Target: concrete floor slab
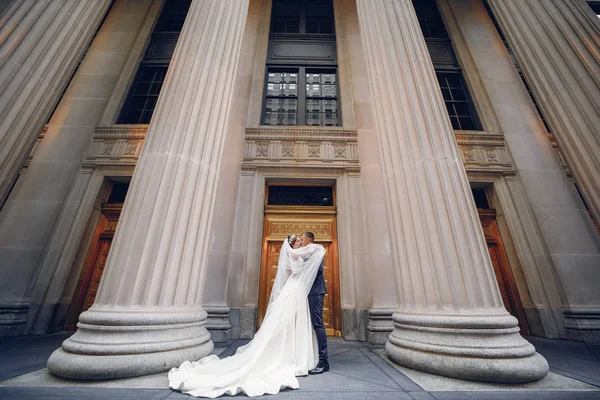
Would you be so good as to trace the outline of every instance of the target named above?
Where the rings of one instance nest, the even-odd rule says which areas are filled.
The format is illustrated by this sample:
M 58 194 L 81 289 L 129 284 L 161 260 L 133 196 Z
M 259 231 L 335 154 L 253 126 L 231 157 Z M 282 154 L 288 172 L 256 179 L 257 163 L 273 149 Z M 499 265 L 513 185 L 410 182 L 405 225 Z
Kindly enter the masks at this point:
M 534 344 L 550 362 L 551 374 L 541 382 L 525 385 L 499 385 L 461 381 L 423 373 L 394 365 L 387 360 L 382 346 L 373 346 L 358 342 L 347 342 L 338 338 L 329 338 L 329 347 L 331 371 L 323 375 L 300 377 L 300 390 L 284 390 L 277 395 L 265 397 L 271 400 L 287 399 L 298 400 L 464 400 L 474 399 L 495 400 L 547 399 L 554 400 L 583 400 L 600 399 L 600 384 L 596 384 L 595 370 L 600 366 L 595 347 L 580 343 L 544 339 Z M 41 337 L 10 338 L 0 341 L 0 353 L 3 363 L 0 379 L 0 398 L 34 400 L 83 399 L 89 400 L 112 399 L 166 399 L 170 400 L 193 399 L 187 395 L 167 389 L 167 373 L 102 382 L 94 381 L 85 382 L 65 380 L 51 375 L 45 368 L 45 360 L 68 334 Z M 248 342 L 244 340 L 236 340 L 214 350 L 223 357 L 234 354 L 238 347 Z

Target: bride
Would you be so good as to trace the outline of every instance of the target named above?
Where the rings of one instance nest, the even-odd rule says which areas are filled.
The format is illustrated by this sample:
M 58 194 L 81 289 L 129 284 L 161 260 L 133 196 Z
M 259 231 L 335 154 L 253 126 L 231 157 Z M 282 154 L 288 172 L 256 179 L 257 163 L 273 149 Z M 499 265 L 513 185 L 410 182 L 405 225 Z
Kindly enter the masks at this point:
M 324 247 L 317 244 L 310 244 L 300 248 L 300 239 L 293 235 L 283 242 L 280 253 L 278 267 L 265 317 L 259 330 L 248 344 L 239 348 L 233 356 L 221 360 L 214 354 L 193 362 L 186 361 L 178 368 L 171 369 L 168 375 L 169 387 L 193 396 L 214 398 L 224 394 L 233 395 L 243 392 L 252 397 L 267 394 L 276 394 L 282 389 L 288 387 L 295 389 L 300 388 L 296 376 L 307 375 L 308 371 L 315 367 L 318 361 L 316 337 L 311 323 L 307 297 L 325 253 Z

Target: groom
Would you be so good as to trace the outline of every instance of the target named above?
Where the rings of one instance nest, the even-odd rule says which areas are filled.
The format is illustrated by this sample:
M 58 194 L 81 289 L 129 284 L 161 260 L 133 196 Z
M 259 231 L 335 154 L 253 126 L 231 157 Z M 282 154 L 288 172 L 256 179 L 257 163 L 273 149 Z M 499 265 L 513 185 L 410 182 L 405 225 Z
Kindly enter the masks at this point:
M 312 375 L 321 374 L 329 370 L 327 351 L 327 339 L 322 316 L 323 312 L 324 297 L 326 293 L 325 283 L 323 275 L 324 261 L 324 257 L 321 261 L 317 275 L 308 296 L 310 312 L 312 324 L 317 336 L 319 355 L 319 362 L 315 368 L 308 372 Z M 302 247 L 314 242 L 314 234 L 311 232 L 304 232 L 300 238 Z

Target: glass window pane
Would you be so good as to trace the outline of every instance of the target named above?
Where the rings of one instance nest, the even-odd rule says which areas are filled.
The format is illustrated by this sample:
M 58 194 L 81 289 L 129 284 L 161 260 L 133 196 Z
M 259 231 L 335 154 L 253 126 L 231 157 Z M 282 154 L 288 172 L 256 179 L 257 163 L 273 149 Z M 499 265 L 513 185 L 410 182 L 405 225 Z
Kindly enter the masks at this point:
M 307 112 L 320 112 L 321 110 L 321 102 L 318 100 L 307 100 L 306 103 L 306 108 Z
M 336 75 L 333 73 L 323 73 L 325 74 L 321 74 L 321 83 L 326 84 L 335 84 L 336 82 Z
M 323 100 L 322 103 L 322 111 L 327 112 L 336 112 L 337 110 L 337 101 L 335 100 Z
M 321 75 L 317 73 L 307 73 L 306 76 L 306 83 L 320 83 Z
M 301 69 L 306 85 L 298 86 L 299 78 L 298 70 L 294 71 L 289 67 L 274 68 L 267 72 L 266 96 L 264 108 L 264 125 L 280 125 L 335 126 L 339 125 L 337 90 L 337 77 L 335 69 L 327 69 L 323 70 L 314 68 Z M 298 97 L 305 97 L 304 112 L 298 116 Z
M 441 88 L 443 88 L 447 87 L 447 84 L 445 79 L 445 75 L 441 73 L 437 73 L 437 76 L 438 82 Z
M 268 75 L 268 82 L 271 83 L 280 83 L 282 80 L 282 74 L 277 72 L 269 72 Z
M 150 111 L 145 111 L 143 112 L 141 117 L 139 123 L 144 124 L 148 124 L 150 123 L 153 112 L 153 110 L 148 110 Z
M 150 88 L 149 93 L 147 94 L 157 95 L 160 93 L 162 86 L 163 82 L 161 80 L 160 82 L 156 82 L 151 85 Z
M 289 112 L 285 113 L 282 113 L 282 116 L 280 121 L 280 125 L 297 125 L 297 113 L 294 113 Z
M 454 103 L 454 107 L 458 116 L 470 116 L 470 112 L 469 107 L 467 103 Z
M 265 115 L 264 124 L 267 125 L 278 125 L 278 113 L 274 112 L 266 112 Z
M 297 96 L 297 85 L 295 84 L 283 84 L 282 86 L 283 88 L 281 94 L 283 96 L 293 96 L 293 97 Z
M 306 87 L 306 96 L 309 97 L 319 97 L 321 93 L 321 86 L 318 84 L 307 84 Z
M 458 121 L 458 118 L 452 116 L 451 121 L 454 130 L 460 130 L 460 125 Z
M 300 23 L 299 18 L 293 18 L 287 20 L 286 33 L 299 33 L 300 31 Z
M 461 88 L 460 78 L 459 74 L 453 73 L 455 74 L 446 74 L 446 76 L 445 77 L 450 88 Z
M 148 97 L 147 100 L 145 107 L 145 109 L 154 110 L 155 107 L 157 102 L 158 96 L 151 96 L 153 97 Z
M 448 114 L 451 116 L 457 115 L 456 114 L 454 110 L 453 105 L 451 102 L 447 102 L 445 103 L 447 110 Z
M 266 99 L 265 106 L 266 110 L 269 111 L 278 111 L 280 107 L 279 102 L 281 101 L 278 99 Z
M 461 87 L 461 89 L 452 89 L 452 95 L 454 100 L 461 101 L 465 101 L 467 100 L 464 92 Z
M 461 129 L 466 130 L 474 130 L 475 128 L 473 121 L 474 120 L 470 117 L 460 117 L 459 119 L 461 127 Z
M 146 82 L 138 82 L 133 91 L 136 95 L 144 95 L 148 94 L 150 87 L 150 83 Z
M 141 110 L 130 110 L 126 118 L 129 122 L 127 123 L 137 124 L 139 123 L 142 112 Z
M 309 126 L 317 126 L 321 125 L 321 115 L 320 113 L 312 112 L 308 112 L 310 113 L 306 113 L 306 124 Z
M 146 101 L 146 97 L 142 96 L 133 96 L 129 104 L 129 108 L 132 110 L 140 110 L 144 108 Z
M 332 20 L 323 20 L 325 21 L 321 21 L 320 25 L 320 29 L 319 29 L 321 34 L 332 34 L 334 33 L 333 29 L 333 25 Z
M 283 74 L 283 81 L 287 83 L 298 83 L 298 73 L 290 73 L 288 72 Z
M 318 20 L 311 18 L 312 19 L 307 19 L 306 22 L 305 27 L 306 25 L 306 33 L 319 33 L 319 25 Z
M 297 100 L 295 99 L 282 99 L 281 102 L 281 109 L 285 111 L 297 111 Z
M 282 85 L 280 84 L 269 83 L 267 86 L 267 96 L 277 96 L 281 95 L 282 91 Z
M 271 31 L 274 33 L 285 33 L 286 31 L 286 20 L 283 18 L 273 18 L 272 24 L 271 27 Z
M 442 88 L 442 93 L 444 100 L 452 100 L 452 97 L 450 93 L 450 90 L 445 88 Z
M 325 114 L 324 112 L 323 125 L 326 126 L 336 126 L 337 124 L 337 115 L 336 113 L 326 112 Z
M 337 95 L 337 89 L 335 85 L 322 85 L 322 96 L 325 97 L 336 97 Z

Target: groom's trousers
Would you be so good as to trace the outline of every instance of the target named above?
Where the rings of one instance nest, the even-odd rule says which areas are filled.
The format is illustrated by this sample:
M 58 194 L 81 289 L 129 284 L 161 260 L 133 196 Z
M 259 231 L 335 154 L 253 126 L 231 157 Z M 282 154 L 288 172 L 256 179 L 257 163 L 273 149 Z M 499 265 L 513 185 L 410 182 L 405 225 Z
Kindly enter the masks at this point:
M 316 333 L 319 353 L 319 361 L 328 361 L 327 350 L 327 338 L 322 316 L 323 312 L 324 298 L 324 294 L 319 295 L 310 295 L 308 296 L 311 319 L 313 327 Z

